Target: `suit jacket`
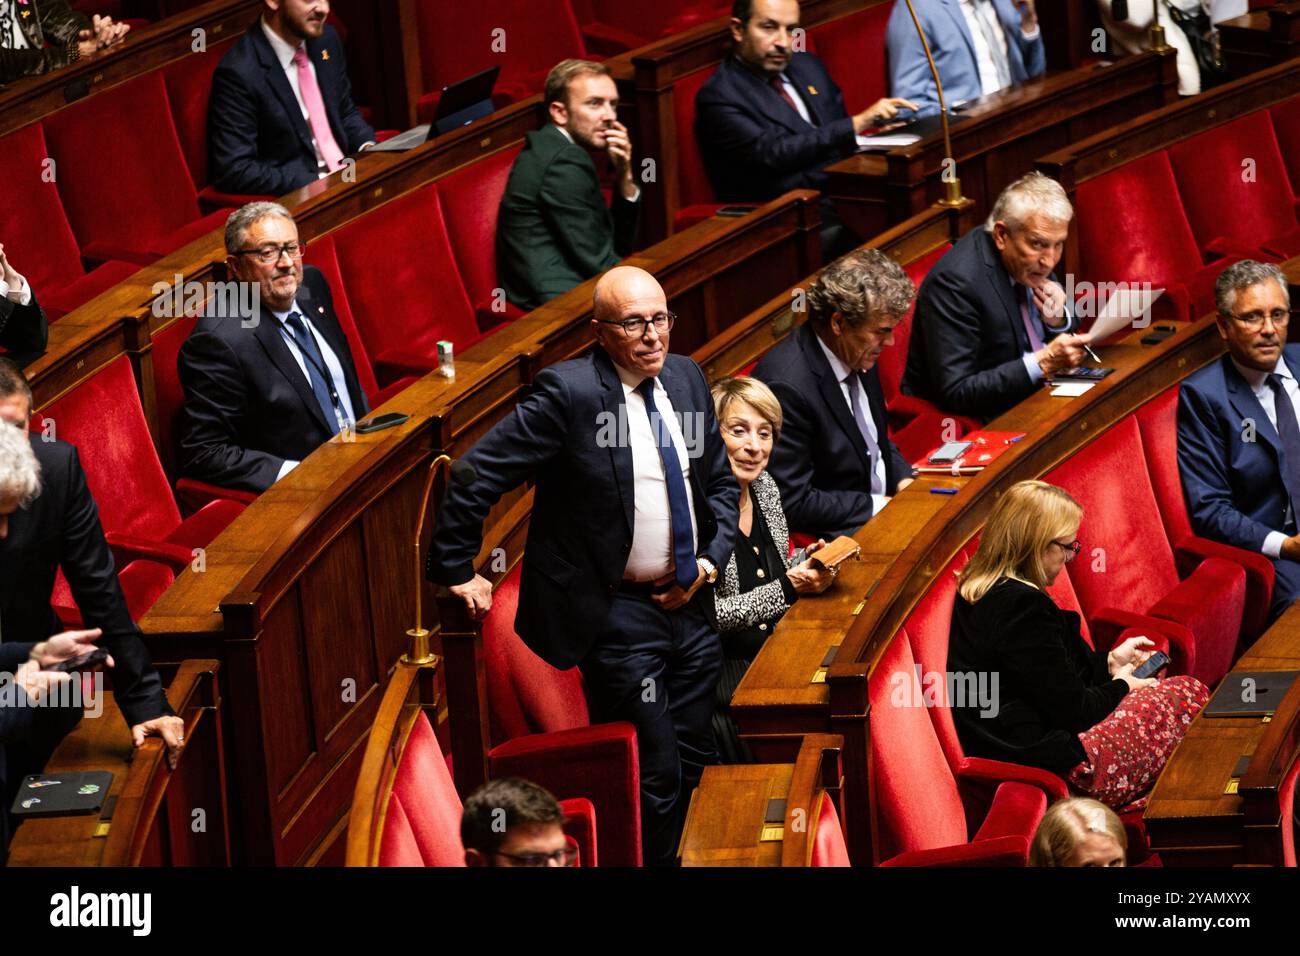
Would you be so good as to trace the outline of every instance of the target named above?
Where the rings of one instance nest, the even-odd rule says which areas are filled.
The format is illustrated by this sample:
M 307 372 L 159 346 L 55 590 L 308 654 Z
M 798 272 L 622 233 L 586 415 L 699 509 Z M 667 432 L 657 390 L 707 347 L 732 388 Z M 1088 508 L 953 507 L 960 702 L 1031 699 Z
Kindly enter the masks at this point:
M 918 290 L 902 392 L 927 398 L 945 410 L 988 420 L 1004 412 L 1038 388 L 1024 366 L 1023 355 L 1032 349 L 1022 320 L 1018 295 L 1025 294 L 1023 288 L 1014 286 L 990 234 L 980 225 L 961 238 L 930 271 Z M 1044 326 L 1044 342 L 1077 327 L 1073 314 L 1064 327 L 1055 330 Z
M 178 372 L 186 396 L 181 418 L 180 462 L 183 474 L 208 483 L 260 492 L 273 485 L 285 460 L 301 460 L 334 435 L 305 375 L 284 340 L 277 321 L 270 313 L 256 318 L 254 328 L 244 328 L 242 318 L 210 314 L 201 318 L 179 351 Z M 307 266 L 296 302 L 340 360 L 355 415 L 359 419 L 370 407 L 358 381 L 349 343 L 335 314 L 330 289 L 318 269 Z
M 598 347 L 580 357 L 546 368 L 536 376 L 531 392 L 464 457 L 476 470 L 478 479 L 468 486 L 452 485 L 442 504 L 429 554 L 428 575 L 434 582 L 452 587 L 472 579 L 484 520 L 493 504 L 505 493 L 531 478 L 535 480 L 535 495 L 522 569 L 516 631 L 533 651 L 557 668 L 571 668 L 586 656 L 606 622 L 631 549 L 634 518 L 632 451 L 626 440 L 613 440 L 609 427 L 627 416 L 622 383 L 605 350 Z M 698 365 L 684 357 L 669 353 L 659 377 L 677 413 L 697 416 L 700 455 L 691 459 L 690 475 L 697 529 L 697 553 L 723 569 L 733 549 L 738 518 L 739 489 L 727 459 L 706 380 Z
M 254 23 L 223 57 L 214 74 L 208 116 L 208 138 L 211 175 L 215 186 L 224 192 L 280 196 L 318 179 L 318 164 L 309 125 L 259 21 Z M 305 41 L 336 141 L 345 155 L 353 154 L 376 136 L 353 102 L 342 43 L 332 27 L 326 26 L 323 37 Z
M 1179 394 L 1178 421 L 1178 463 L 1190 519 L 1198 535 L 1258 553 L 1270 530 L 1294 534 L 1294 525 L 1288 530 L 1286 514 L 1291 495 L 1287 476 L 1300 472 L 1300 463 L 1287 462 L 1279 435 L 1246 380 L 1239 373 L 1227 354 L 1195 373 L 1182 382 Z M 1300 369 L 1300 345 L 1287 345 L 1282 352 L 1293 375 Z M 1248 420 L 1254 423 L 1255 440 L 1244 440 Z
M 726 57 L 696 95 L 695 134 L 717 198 L 721 202 L 770 200 L 790 190 L 802 188 L 824 190 L 828 181 L 823 167 L 856 152 L 857 146 L 852 121 L 845 109 L 842 94 L 819 59 L 808 53 L 793 53 L 785 72 L 818 125 L 810 126 L 790 106 L 765 77 L 748 68 L 735 56 Z
M 983 95 L 974 41 L 958 0 L 918 0 L 915 7 L 944 87 L 945 99 L 948 107 Z M 889 59 L 892 96 L 909 99 L 919 106 L 918 115 L 937 115 L 938 99 L 932 75 L 912 19 L 904 3 L 894 5 L 887 27 L 886 44 Z M 1007 39 L 1007 57 L 1012 83 L 1022 83 L 1045 72 L 1045 54 L 1042 36 L 1027 40 L 1020 29 L 1020 14 L 1012 0 L 993 0 L 994 7 Z
M 67 65 L 69 61 L 67 49 L 69 41 L 78 35 L 81 30 L 91 28 L 90 18 L 83 13 L 72 10 L 66 0 L 30 0 L 20 8 L 19 25 L 28 45 L 26 49 L 13 49 L 4 44 L 5 29 L 0 26 L 0 83 L 9 83 L 22 77 L 42 74 Z M 32 16 L 20 16 L 23 10 L 30 11 Z
M 779 488 L 786 518 L 793 529 L 826 537 L 854 533 L 872 517 L 871 468 L 866 444 L 851 414 L 841 386 L 822 351 L 812 326 L 807 322 L 759 360 L 753 374 L 768 385 L 780 401 L 784 422 L 767 467 Z M 911 467 L 888 435 L 885 403 L 876 368 L 862 376 L 885 465 L 887 495 L 895 494 L 899 481 L 911 476 Z
M 1020 581 L 1004 578 L 973 605 L 957 594 L 953 612 L 948 671 L 953 674 L 999 675 L 995 694 L 990 679 L 988 706 L 982 708 L 973 702 L 954 701 L 953 716 L 966 755 L 1038 767 L 1063 775 L 1086 758 L 1077 735 L 1108 717 L 1128 691 L 1124 681 L 1109 677 L 1106 651 L 1094 652 L 1081 637 L 1079 614 L 1061 610 L 1045 592 Z
M 552 123 L 527 134 L 525 147 L 514 162 L 498 211 L 497 258 L 500 281 L 509 301 L 522 308 L 531 310 L 610 268 L 631 253 L 635 239 L 639 205 L 622 198 L 617 189 L 609 209 L 604 204 L 596 168 L 587 150 L 572 142 Z
M 116 576 L 116 567 L 74 446 L 60 441 L 47 442 L 34 433 L 29 439 L 42 471 L 42 491 L 33 503 L 10 516 L 8 537 L 0 540 L 0 618 L 6 645 L 11 641 L 36 642 L 63 630 L 50 602 L 57 571 L 62 568 L 86 627 L 101 627 L 104 633 L 97 645 L 109 651 L 115 662 L 112 676 L 116 700 L 130 726 L 170 713 L 159 678 L 129 613 Z
M 6 296 L 0 296 L 0 347 L 15 353 L 28 356 L 45 351 L 48 340 L 48 324 L 46 315 L 37 300 L 33 289 L 30 303 L 25 306 L 15 303 Z

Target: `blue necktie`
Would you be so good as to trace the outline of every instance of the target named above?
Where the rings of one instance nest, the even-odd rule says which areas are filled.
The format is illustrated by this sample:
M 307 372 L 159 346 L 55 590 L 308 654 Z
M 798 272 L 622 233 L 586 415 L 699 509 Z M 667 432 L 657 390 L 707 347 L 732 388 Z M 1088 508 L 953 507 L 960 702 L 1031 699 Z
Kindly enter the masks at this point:
M 678 454 L 666 424 L 656 408 L 653 397 L 655 378 L 646 378 L 635 389 L 643 398 L 665 475 L 669 501 L 676 580 L 677 584 L 686 590 L 693 585 L 698 575 L 688 494 Z
M 324 359 L 314 337 L 307 329 L 299 313 L 293 312 L 286 317 L 286 325 L 303 355 L 312 389 L 323 413 L 331 434 L 339 434 L 339 416 L 335 410 L 339 405 L 333 384 L 326 377 Z
M 1288 490 L 1292 504 L 1292 513 L 1296 520 L 1300 520 L 1300 511 L 1297 507 L 1296 482 L 1295 478 L 1300 470 L 1300 429 L 1292 402 L 1284 387 L 1281 377 L 1275 373 L 1270 373 L 1267 378 L 1267 383 L 1273 392 L 1277 427 L 1286 460 L 1286 471 L 1283 475 L 1284 484 Z

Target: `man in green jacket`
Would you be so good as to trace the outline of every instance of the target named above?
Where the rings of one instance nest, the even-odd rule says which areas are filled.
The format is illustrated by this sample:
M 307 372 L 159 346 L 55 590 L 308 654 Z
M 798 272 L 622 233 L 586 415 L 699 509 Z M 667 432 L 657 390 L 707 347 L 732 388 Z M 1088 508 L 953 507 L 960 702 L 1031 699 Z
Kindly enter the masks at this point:
M 588 61 L 564 60 L 549 73 L 544 92 L 551 123 L 528 135 L 526 146 L 515 161 L 499 209 L 497 237 L 498 278 L 510 303 L 531 310 L 611 267 L 632 251 L 636 230 L 640 192 L 632 174 L 632 148 L 626 127 L 617 120 L 618 91 L 605 65 Z M 602 151 L 608 154 L 615 176 L 613 203 L 606 209 L 595 165 L 589 151 Z

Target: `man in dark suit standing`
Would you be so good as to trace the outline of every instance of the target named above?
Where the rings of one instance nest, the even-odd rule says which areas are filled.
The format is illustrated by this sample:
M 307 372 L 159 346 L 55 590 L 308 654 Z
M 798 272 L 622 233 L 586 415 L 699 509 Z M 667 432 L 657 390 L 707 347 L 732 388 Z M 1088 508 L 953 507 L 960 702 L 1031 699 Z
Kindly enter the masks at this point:
M 526 136 L 526 145 L 513 165 L 498 212 L 497 257 L 500 282 L 510 302 L 529 311 L 611 267 L 633 250 L 641 194 L 632 173 L 632 148 L 626 127 L 617 120 L 618 92 L 608 69 L 602 64 L 580 60 L 564 60 L 547 77 L 544 96 L 551 122 Z M 616 181 L 611 206 L 605 206 L 597 171 L 590 154 L 595 151 L 608 153 Z
M 215 71 L 208 115 L 209 153 L 212 179 L 217 188 L 229 193 L 278 197 L 343 168 L 344 158 L 375 142 L 375 134 L 353 103 L 342 43 L 333 28 L 326 25 L 329 0 L 264 0 L 263 16 L 227 52 Z
M 860 249 L 830 264 L 807 292 L 809 320 L 759 360 L 753 375 L 768 384 L 780 401 L 784 420 L 780 438 L 773 448 L 768 469 L 777 482 L 790 529 L 825 538 L 852 534 L 888 503 L 891 496 L 912 482 L 912 469 L 888 435 L 884 396 L 875 367 L 882 350 L 893 345 L 892 332 L 911 304 L 915 288 L 900 266 L 876 249 Z
M 98 51 L 120 43 L 131 28 L 126 23 L 114 23 L 111 17 L 85 14 L 72 9 L 66 0 L 0 0 L 0 83 L 8 83 L 23 77 L 43 74 L 64 67 Z
M 918 292 L 902 392 L 930 400 L 946 411 L 990 420 L 1029 395 L 1056 372 L 1077 366 L 1084 360 L 1087 335 L 1072 334 L 1078 325 L 1053 270 L 1063 251 L 1074 210 L 1059 183 L 1035 171 L 1010 184 L 999 197 L 986 223 L 968 233 L 931 269 Z
M 228 301 L 214 300 L 180 349 L 178 369 L 185 396 L 181 425 L 180 468 L 189 477 L 220 486 L 261 492 L 286 474 L 317 447 L 353 424 L 368 411 L 367 399 L 357 379 L 350 346 L 334 312 L 330 290 L 318 270 L 301 265 L 305 248 L 289 211 L 274 203 L 251 203 L 232 214 L 226 228 L 227 265 L 235 290 L 254 292 L 251 309 L 241 294 L 238 308 L 228 307 Z
M 24 277 L 15 270 L 8 259 L 4 245 L 0 242 L 0 347 L 14 354 L 10 357 L 23 363 L 27 360 L 44 351 L 48 340 L 48 323 L 45 314 Z
M 491 607 L 491 585 L 473 567 L 488 510 L 506 492 L 532 477 L 537 486 L 522 571 L 516 629 L 527 646 L 556 668 L 581 668 L 597 721 L 629 720 L 637 727 L 640 762 L 643 847 L 647 864 L 671 864 L 691 793 L 706 765 L 716 758 L 711 719 L 722 650 L 709 615 L 712 585 L 732 553 L 738 518 L 739 488 L 730 469 L 704 374 L 690 359 L 667 353 L 673 318 L 659 284 L 642 269 L 617 267 L 597 284 L 592 326 L 598 345 L 582 357 L 544 369 L 535 377 L 532 391 L 465 456 L 478 475 L 473 484 L 452 486 L 443 502 L 429 555 L 429 578 L 465 600 L 473 616 L 481 619 Z
M 841 92 L 815 54 L 794 51 L 794 33 L 800 25 L 798 0 L 735 0 L 730 24 L 735 49 L 697 93 L 695 132 L 717 199 L 723 202 L 768 201 L 792 189 L 826 190 L 825 166 L 857 151 L 858 137 L 870 127 L 897 114 L 899 107 L 914 108 L 907 100 L 884 98 L 852 117 L 847 114 Z M 830 200 L 823 200 L 823 255 L 829 260 L 855 246 L 858 240 L 842 224 Z
M 1275 619 L 1300 596 L 1300 536 L 1297 532 L 1297 509 L 1300 504 L 1300 387 L 1300 345 L 1286 345 L 1290 302 L 1286 277 L 1276 265 L 1244 260 L 1227 267 L 1216 282 L 1217 327 L 1229 353 L 1190 376 L 1180 386 L 1178 416 L 1178 459 L 1184 494 L 1193 528 L 1198 535 L 1246 550 L 1262 553 L 1273 561 L 1276 573 L 1270 613 Z

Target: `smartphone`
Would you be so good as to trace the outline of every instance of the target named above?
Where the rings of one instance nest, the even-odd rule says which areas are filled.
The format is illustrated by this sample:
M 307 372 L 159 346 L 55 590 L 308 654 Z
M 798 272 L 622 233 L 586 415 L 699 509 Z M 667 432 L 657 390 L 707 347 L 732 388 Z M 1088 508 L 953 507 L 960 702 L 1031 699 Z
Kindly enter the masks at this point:
M 1133 670 L 1134 678 L 1143 679 L 1150 677 L 1170 663 L 1170 657 L 1162 651 L 1156 651 L 1141 665 Z
M 1099 381 L 1113 372 L 1114 368 L 1097 368 L 1077 367 L 1079 368 L 1068 369 L 1053 373 L 1052 377 L 1053 381 Z
M 1146 345 L 1150 345 L 1157 344 L 1162 341 L 1175 334 L 1177 330 L 1175 326 L 1161 325 L 1157 325 L 1146 335 L 1141 338 L 1140 343 Z
M 360 434 L 366 434 L 394 427 L 407 421 L 410 416 L 404 413 L 390 412 L 357 423 L 355 431 Z
M 97 648 L 82 656 L 64 661 L 47 668 L 46 670 L 63 673 L 96 669 L 104 663 L 109 655 L 107 650 Z
M 719 208 L 715 214 L 719 216 L 730 217 L 738 217 L 746 215 L 753 212 L 758 207 L 751 205 L 730 205 Z
M 945 444 L 926 460 L 931 464 L 950 464 L 962 455 L 974 444 L 969 441 L 953 441 Z

